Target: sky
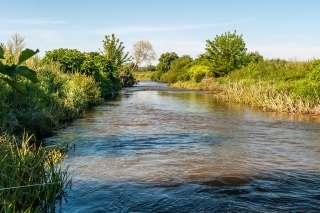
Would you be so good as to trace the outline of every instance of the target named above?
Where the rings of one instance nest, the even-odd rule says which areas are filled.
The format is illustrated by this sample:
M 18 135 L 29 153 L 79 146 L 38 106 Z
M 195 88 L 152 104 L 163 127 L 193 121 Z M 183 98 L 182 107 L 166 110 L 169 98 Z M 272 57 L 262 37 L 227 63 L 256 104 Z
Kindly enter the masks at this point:
M 0 16 L 0 42 L 6 44 L 13 34 L 17 33 L 24 37 L 27 48 L 40 50 L 39 56 L 43 57 L 47 51 L 62 48 L 76 49 L 83 52 L 98 51 L 102 49 L 105 36 L 113 34 L 123 42 L 126 51 L 131 53 L 133 44 L 140 40 L 147 40 L 152 44 L 158 58 L 164 52 L 175 52 L 179 55 L 189 55 L 194 58 L 205 52 L 206 40 L 211 40 L 229 31 L 241 35 L 249 52 L 259 52 L 265 59 L 278 58 L 290 60 L 310 60 L 320 57 L 320 0 L 315 0 L 200 0 L 54 0 L 7 0 L 1 3 L 2 9 Z

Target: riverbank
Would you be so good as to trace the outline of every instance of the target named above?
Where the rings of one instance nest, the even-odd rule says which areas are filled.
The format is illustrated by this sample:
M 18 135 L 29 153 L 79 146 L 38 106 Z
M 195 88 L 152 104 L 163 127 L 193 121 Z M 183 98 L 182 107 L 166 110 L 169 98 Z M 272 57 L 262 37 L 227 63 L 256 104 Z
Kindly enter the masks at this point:
M 185 77 L 188 73 L 184 71 L 185 67 L 177 73 L 175 78 L 179 79 L 179 76 L 184 76 L 187 80 L 178 80 L 173 82 L 168 82 L 170 87 L 187 89 L 192 90 L 202 90 L 210 93 L 214 93 L 215 98 L 226 102 L 230 102 L 258 107 L 265 111 L 269 111 L 291 113 L 308 114 L 316 116 L 320 116 L 320 61 L 316 60 L 304 62 L 275 59 L 273 60 L 260 61 L 256 63 L 250 63 L 249 65 L 233 71 L 226 76 L 217 78 L 206 76 L 199 80 L 195 80 L 190 77 Z

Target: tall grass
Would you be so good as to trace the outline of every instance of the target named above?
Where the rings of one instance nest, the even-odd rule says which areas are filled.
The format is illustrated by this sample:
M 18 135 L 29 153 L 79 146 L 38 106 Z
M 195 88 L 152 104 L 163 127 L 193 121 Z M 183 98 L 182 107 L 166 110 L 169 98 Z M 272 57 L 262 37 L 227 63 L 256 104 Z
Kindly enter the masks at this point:
M 55 130 L 59 129 L 64 122 L 75 118 L 83 116 L 87 107 L 101 102 L 101 95 L 99 85 L 92 77 L 80 73 L 68 74 L 62 72 L 56 64 L 42 66 L 37 73 L 39 83 L 35 84 L 29 83 L 30 93 L 30 97 L 24 98 L 15 91 L 10 88 L 1 81 L 0 86 L 1 91 L 0 98 L 1 111 L 0 118 L 0 134 L 14 134 L 18 135 L 25 131 L 36 135 L 36 137 L 43 137 L 51 135 Z
M 268 84 L 260 82 L 253 84 L 247 84 L 243 81 L 229 81 L 228 83 L 220 86 L 222 90 L 221 92 L 215 94 L 215 98 L 228 102 L 232 102 L 244 104 L 254 106 L 261 108 L 266 111 L 286 112 L 293 113 L 320 115 L 320 102 L 311 101 L 294 96 L 285 91 L 277 91 L 275 84 Z M 317 98 L 320 100 L 320 97 Z
M 22 140 L 4 135 L 0 137 L 0 171 L 0 212 L 6 213 L 21 212 L 54 212 L 55 203 L 62 199 L 64 189 L 68 184 L 68 177 L 65 170 L 64 172 L 61 168 L 61 160 L 65 152 L 56 149 L 52 150 L 47 150 L 42 147 L 36 147 L 34 144 L 30 145 L 32 137 L 24 134 Z

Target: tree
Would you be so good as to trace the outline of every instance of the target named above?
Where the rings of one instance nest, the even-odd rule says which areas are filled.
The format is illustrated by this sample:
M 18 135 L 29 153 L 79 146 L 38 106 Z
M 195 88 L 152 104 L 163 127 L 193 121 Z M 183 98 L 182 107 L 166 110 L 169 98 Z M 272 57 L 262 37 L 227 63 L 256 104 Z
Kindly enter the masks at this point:
M 161 64 L 161 62 L 165 64 L 167 66 L 168 70 L 171 68 L 171 63 L 175 60 L 179 58 L 179 56 L 174 52 L 167 52 L 162 54 L 161 54 L 160 58 L 158 60 Z
M 120 42 L 119 39 L 115 38 L 115 36 L 113 33 L 111 36 L 107 35 L 105 36 L 105 40 L 103 40 L 103 48 L 104 48 L 102 52 L 105 57 L 113 62 L 115 66 L 119 67 L 125 63 L 131 61 L 132 59 L 131 55 L 130 57 L 128 52 L 125 53 L 124 50 L 125 46 L 123 46 L 123 42 Z
M 246 53 L 246 49 L 244 40 L 242 39 L 242 35 L 237 35 L 235 30 L 233 34 L 229 32 L 216 37 L 214 40 L 210 41 L 211 40 L 206 40 L 206 46 L 205 50 L 206 50 L 205 56 L 212 64 L 212 71 L 217 77 L 225 75 L 234 70 L 240 67 L 244 57 Z
M 16 33 L 11 36 L 11 40 L 8 41 L 6 46 L 5 47 L 5 53 L 6 63 L 11 64 L 18 63 L 19 56 L 20 56 L 23 50 L 26 46 L 24 39 L 26 37 L 23 37 L 17 33 Z
M 138 69 L 139 65 L 140 65 L 145 62 L 148 65 L 150 65 L 152 60 L 155 60 L 156 58 L 156 54 L 150 42 L 146 40 L 140 40 L 133 45 L 133 52 L 135 63 L 135 69 Z

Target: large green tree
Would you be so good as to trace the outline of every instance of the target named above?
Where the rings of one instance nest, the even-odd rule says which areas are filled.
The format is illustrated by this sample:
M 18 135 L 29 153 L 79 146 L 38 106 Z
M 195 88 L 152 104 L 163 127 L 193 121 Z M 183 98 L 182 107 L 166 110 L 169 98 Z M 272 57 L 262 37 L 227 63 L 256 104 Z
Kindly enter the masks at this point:
M 123 64 L 132 60 L 132 58 L 133 57 L 129 56 L 129 52 L 126 52 L 124 51 L 125 47 L 121 41 L 117 38 L 116 38 L 114 34 L 110 35 L 106 35 L 105 38 L 105 40 L 103 40 L 103 50 L 102 52 L 105 57 L 113 62 L 115 66 L 119 67 L 123 65 Z
M 218 35 L 212 40 L 206 40 L 206 46 L 205 51 L 206 49 L 205 57 L 210 61 L 212 70 L 215 76 L 219 77 L 225 75 L 234 70 L 241 67 L 244 58 L 247 50 L 245 46 L 245 43 L 241 35 L 237 35 L 235 30 L 234 33 L 228 32 L 219 36 Z

